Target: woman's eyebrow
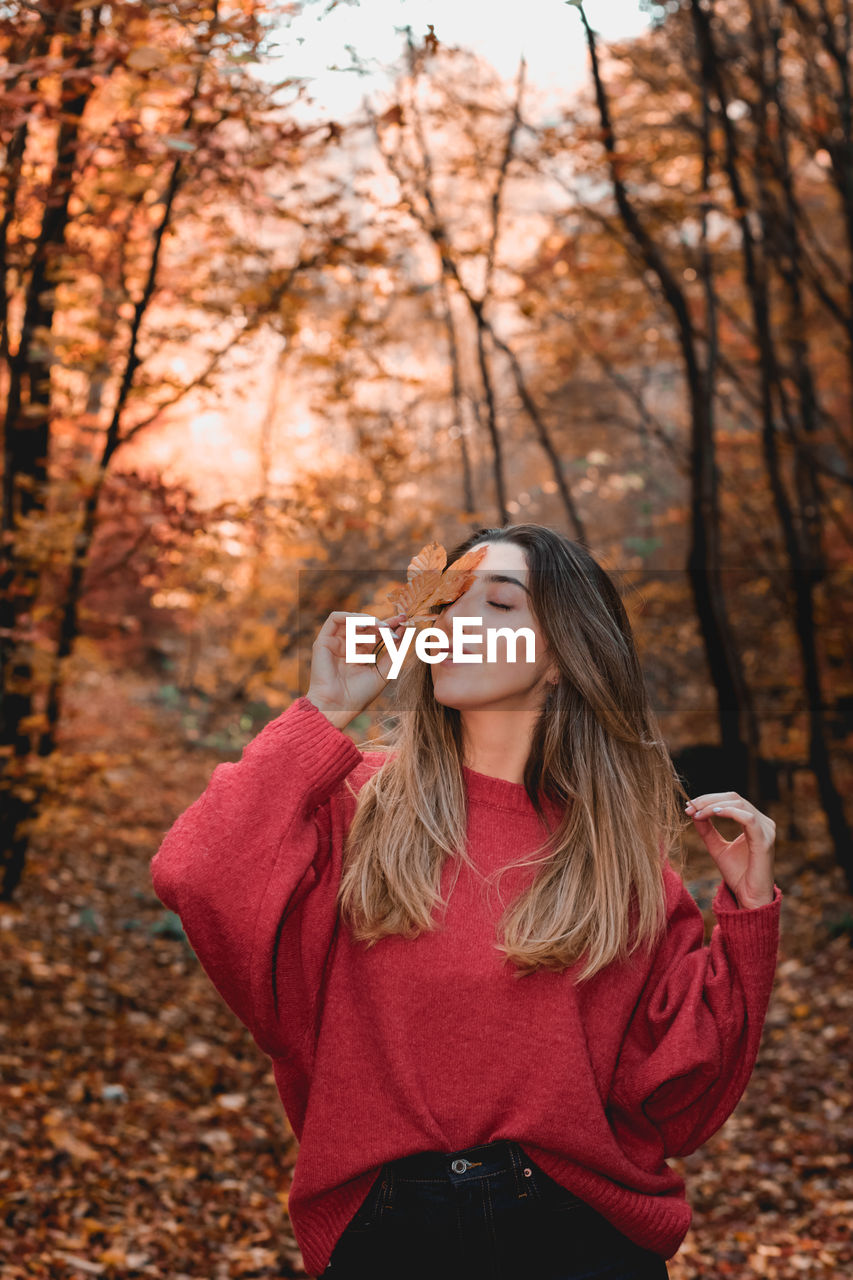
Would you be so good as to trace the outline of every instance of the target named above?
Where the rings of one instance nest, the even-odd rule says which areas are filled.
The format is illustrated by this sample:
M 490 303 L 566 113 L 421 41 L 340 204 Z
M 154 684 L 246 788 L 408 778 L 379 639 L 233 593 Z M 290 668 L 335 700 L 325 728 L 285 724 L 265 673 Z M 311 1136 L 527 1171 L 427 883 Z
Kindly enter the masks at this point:
M 496 574 L 488 574 L 485 580 L 491 583 L 511 583 L 520 586 L 529 595 L 528 588 L 520 580 L 506 575 Z

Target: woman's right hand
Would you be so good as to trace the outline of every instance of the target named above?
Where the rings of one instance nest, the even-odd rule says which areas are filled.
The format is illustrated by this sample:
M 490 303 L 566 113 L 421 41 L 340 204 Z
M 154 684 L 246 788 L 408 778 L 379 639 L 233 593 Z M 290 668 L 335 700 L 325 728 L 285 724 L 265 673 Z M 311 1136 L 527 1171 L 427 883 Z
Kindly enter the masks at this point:
M 379 625 L 391 627 L 395 642 L 401 640 L 406 614 L 400 613 L 371 624 L 367 615 L 344 611 L 332 611 L 323 624 L 313 644 L 309 688 L 305 696 L 337 727 L 342 729 L 373 701 L 385 686 L 392 660 L 386 646 L 374 663 L 347 663 L 345 658 L 346 618 L 351 616 L 361 618 L 359 654 L 367 653 L 367 638 L 371 638 L 374 648 L 381 638 Z

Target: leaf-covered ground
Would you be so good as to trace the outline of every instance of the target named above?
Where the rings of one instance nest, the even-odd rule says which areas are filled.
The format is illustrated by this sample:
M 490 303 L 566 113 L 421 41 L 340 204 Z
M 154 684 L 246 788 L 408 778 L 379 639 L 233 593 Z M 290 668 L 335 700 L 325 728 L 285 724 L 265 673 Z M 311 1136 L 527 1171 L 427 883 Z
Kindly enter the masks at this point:
M 187 747 L 177 715 L 151 701 L 142 682 L 134 689 L 105 677 L 74 696 L 67 751 L 110 753 L 93 757 L 61 813 L 38 836 L 14 904 L 0 904 L 0 1206 L 0 1274 L 5 1280 L 94 1276 L 206 1280 L 305 1275 L 287 1215 L 288 1186 L 297 1149 L 276 1092 L 270 1064 L 217 995 L 151 889 L 148 865 L 167 827 L 203 789 L 219 755 Z M 683 1172 L 694 1213 L 692 1226 L 669 1270 L 672 1280 L 700 1277 L 818 1277 L 835 1280 L 853 1275 L 853 1082 L 851 1076 L 853 961 L 850 933 L 834 928 L 852 910 L 842 877 L 827 856 L 822 823 L 806 796 L 797 817 L 806 839 L 787 841 L 780 821 L 776 879 L 784 893 L 780 962 L 757 1067 L 736 1113 L 705 1147 L 672 1165 Z M 703 908 L 717 882 L 713 866 L 696 855 L 687 877 Z

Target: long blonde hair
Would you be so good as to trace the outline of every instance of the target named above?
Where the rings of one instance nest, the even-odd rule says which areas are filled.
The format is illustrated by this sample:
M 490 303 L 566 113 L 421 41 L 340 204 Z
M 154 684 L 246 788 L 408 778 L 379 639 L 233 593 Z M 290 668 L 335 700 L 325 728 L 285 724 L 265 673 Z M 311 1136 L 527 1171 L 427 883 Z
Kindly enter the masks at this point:
M 584 968 L 575 975 L 581 981 L 645 943 L 653 946 L 665 927 L 664 862 L 676 843 L 681 859 L 682 801 L 689 799 L 672 762 L 649 699 L 628 617 L 614 583 L 585 547 L 548 526 L 530 523 L 479 529 L 451 552 L 448 564 L 482 541 L 517 543 L 525 552 L 532 609 L 561 673 L 536 722 L 522 781 L 548 837 L 532 854 L 500 869 L 540 862 L 538 874 L 502 915 L 503 943 L 496 943 L 519 978 L 540 968 L 564 969 L 587 953 Z M 439 893 L 445 859 L 473 867 L 466 849 L 466 796 L 460 711 L 435 700 L 428 663 L 406 661 L 395 684 L 396 709 L 380 740 L 358 745 L 387 753 L 387 758 L 361 787 L 345 843 L 337 906 L 354 939 L 371 946 L 390 933 L 411 937 L 436 927 L 433 910 L 448 903 Z M 553 830 L 542 804 L 543 795 L 558 804 L 559 820 Z

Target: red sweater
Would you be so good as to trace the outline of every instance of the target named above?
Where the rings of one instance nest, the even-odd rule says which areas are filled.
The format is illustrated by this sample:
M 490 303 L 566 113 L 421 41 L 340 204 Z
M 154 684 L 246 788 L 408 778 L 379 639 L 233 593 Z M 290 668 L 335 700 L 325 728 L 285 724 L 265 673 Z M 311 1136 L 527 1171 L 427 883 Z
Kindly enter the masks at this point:
M 776 967 L 782 893 L 762 907 L 742 910 L 722 880 L 711 905 L 718 920 L 706 947 L 702 913 L 673 867 L 664 864 L 669 929 L 653 955 L 616 964 L 576 987 L 570 969 L 514 978 L 494 945 L 501 898 L 463 868 L 447 908 L 446 927 L 410 940 L 394 935 L 366 950 L 338 922 L 335 903 L 343 840 L 356 804 L 343 784 L 347 776 L 356 791 L 385 758 L 381 752 L 363 753 L 305 697 L 300 697 L 247 744 L 240 761 L 218 764 L 203 794 L 177 818 L 150 864 L 153 884 L 160 901 L 178 914 L 197 957 L 220 994 L 270 1059 L 284 1110 L 300 1145 L 288 1203 L 293 1228 L 308 1272 L 319 1275 L 385 1162 L 422 1150 L 450 1150 L 512 1138 L 552 1177 L 589 1203 L 636 1243 L 669 1258 L 678 1250 L 692 1220 L 683 1179 L 665 1160 L 694 1151 L 719 1129 L 738 1103 L 753 1070 Z M 545 836 L 523 786 L 466 769 L 469 853 L 485 873 L 537 847 Z M 536 868 L 515 868 L 499 882 L 504 903 L 534 877 Z M 278 1021 L 270 973 L 277 929 L 286 907 L 277 953 Z M 441 888 L 446 897 L 454 866 L 448 859 Z

